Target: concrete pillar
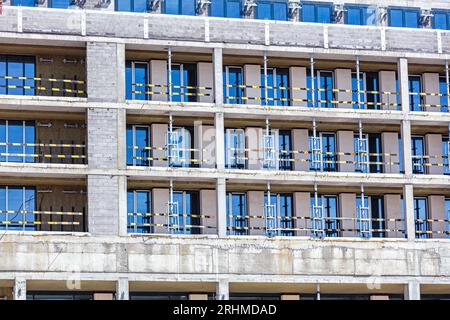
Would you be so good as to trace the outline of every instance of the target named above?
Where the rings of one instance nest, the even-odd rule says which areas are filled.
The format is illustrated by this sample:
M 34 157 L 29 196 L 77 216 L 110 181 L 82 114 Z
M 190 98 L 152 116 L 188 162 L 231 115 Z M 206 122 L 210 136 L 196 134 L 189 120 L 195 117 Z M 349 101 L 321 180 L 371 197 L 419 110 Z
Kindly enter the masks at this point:
M 404 219 L 402 214 L 401 203 L 401 195 L 397 194 L 385 194 L 384 197 L 384 211 L 386 219 Z M 405 221 L 388 221 L 385 223 L 386 229 L 393 230 L 386 232 L 386 237 L 391 238 L 403 238 L 403 233 L 394 230 L 405 230 Z
M 432 166 L 426 167 L 426 171 L 428 174 L 441 175 L 444 173 L 442 154 L 442 134 L 426 134 L 425 137 L 426 154 L 431 158 L 427 160 Z
M 251 88 L 247 87 L 245 90 L 245 95 L 248 99 L 246 104 L 255 104 L 262 105 L 260 98 L 261 98 L 261 91 L 262 89 L 258 87 L 262 85 L 261 82 L 261 65 L 244 65 L 244 84 L 247 86 L 256 86 L 259 88 Z
M 446 218 L 445 207 L 445 196 L 436 195 L 428 196 L 429 211 L 431 219 L 436 220 L 441 220 L 439 221 L 435 221 L 431 222 L 431 230 L 433 231 L 432 238 L 447 238 L 447 235 L 442 232 L 446 231 L 447 222 L 443 222 Z
M 219 238 L 225 238 L 227 234 L 227 228 L 226 195 L 226 180 L 223 178 L 218 178 L 216 184 L 216 188 L 217 206 L 216 210 L 217 218 L 217 230 Z
M 213 62 L 214 66 L 213 70 L 214 74 L 214 91 L 215 101 L 216 107 L 221 107 L 223 104 L 224 99 L 223 92 L 223 57 L 222 48 L 214 48 L 213 55 Z
M 307 230 L 311 227 L 309 219 L 311 215 L 310 202 L 310 192 L 294 192 L 294 200 L 295 216 L 296 218 L 294 227 L 302 230 L 297 231 L 297 236 L 309 236 L 311 231 Z
M 381 92 L 386 92 L 395 93 L 397 92 L 396 79 L 396 71 L 379 71 L 379 84 L 380 88 L 379 88 Z M 383 104 L 388 104 L 381 107 L 382 110 L 398 110 L 397 106 L 392 105 L 398 103 L 397 94 L 380 94 L 380 99 Z
M 282 294 L 281 296 L 281 300 L 287 300 L 285 301 L 296 300 L 300 300 L 300 295 L 296 294 Z
M 346 230 L 341 233 L 343 237 L 357 237 L 356 230 L 356 219 L 355 221 L 356 214 L 356 194 L 352 193 L 340 193 L 339 196 L 339 207 L 340 217 L 342 217 L 340 229 Z
M 201 134 L 200 140 L 201 144 L 199 146 L 199 155 L 198 159 L 201 161 L 200 166 L 204 168 L 216 168 L 216 143 L 215 139 L 216 135 L 216 128 L 213 126 L 208 126 L 202 125 L 198 127 L 201 128 L 201 132 L 198 133 Z
M 206 294 L 189 294 L 188 299 L 190 300 L 194 300 L 201 301 L 208 300 L 208 295 Z
M 150 60 L 150 82 L 156 87 L 150 88 L 154 91 L 161 94 L 154 94 L 150 96 L 152 101 L 168 101 L 168 88 L 166 87 L 168 84 L 167 75 L 168 71 L 167 60 Z
M 290 96 L 292 100 L 291 103 L 292 106 L 307 107 L 307 90 L 299 90 L 307 87 L 307 69 L 304 67 L 289 67 L 290 81 L 290 85 L 291 87 L 290 92 Z M 293 101 L 298 98 L 301 101 Z
M 423 92 L 430 94 L 436 94 L 440 93 L 440 88 L 439 73 L 424 73 L 422 77 L 423 81 Z M 424 96 L 424 103 L 427 105 L 431 105 L 431 107 L 425 107 L 424 109 L 425 111 L 438 112 L 441 110 L 435 106 L 440 104 L 440 97 L 436 95 L 437 96 L 429 95 Z
M 354 161 L 355 158 L 353 153 L 355 152 L 354 147 L 354 131 L 337 131 L 337 152 L 342 152 L 350 154 L 348 155 L 337 155 L 338 162 L 343 161 Z M 355 168 L 354 164 L 350 163 L 338 163 L 339 172 L 354 172 L 354 168 Z
M 404 296 L 405 300 L 420 300 L 421 298 L 420 287 L 420 283 L 415 281 L 409 281 L 405 286 L 405 291 Z
M 400 162 L 398 142 L 398 132 L 381 132 L 382 148 L 382 152 L 389 155 L 383 155 L 382 160 L 385 164 L 383 166 L 384 173 L 400 173 L 400 168 L 399 164 Z
M 409 81 L 408 60 L 405 58 L 400 58 L 398 62 L 398 66 L 399 84 L 400 102 L 402 106 L 402 109 L 403 113 L 408 113 L 410 110 L 409 99 L 410 101 L 409 90 Z
M 167 207 L 167 203 L 169 199 L 169 189 L 164 189 L 154 188 L 152 191 L 153 209 L 153 213 L 159 214 L 153 217 L 153 222 L 155 225 L 153 229 L 154 233 L 161 234 L 168 234 L 169 232 L 167 225 L 168 221 L 167 212 L 168 212 Z
M 293 166 L 294 171 L 309 171 L 309 154 L 305 151 L 309 151 L 309 133 L 308 129 L 292 129 L 292 138 L 293 150 L 299 151 L 299 153 L 293 154 L 292 153 L 291 158 L 295 159 Z
M 402 149 L 403 147 L 403 160 L 402 158 L 403 164 L 404 172 L 406 176 L 411 176 L 413 172 L 412 158 L 411 141 L 411 125 L 409 120 L 402 120 L 401 125 Z
M 226 279 L 221 279 L 217 282 L 216 287 L 216 300 L 229 300 L 229 281 Z
M 27 290 L 26 283 L 26 279 L 24 278 L 15 278 L 14 282 L 13 295 L 13 299 L 16 300 L 26 300 Z
M 151 153 L 152 157 L 156 159 L 156 158 L 167 159 L 165 160 L 153 160 L 152 166 L 164 167 L 168 167 L 168 163 L 165 150 L 158 150 L 158 148 L 164 148 L 166 143 L 166 134 L 168 130 L 168 124 L 157 124 L 155 123 L 151 125 L 151 146 L 154 148 Z
M 215 142 L 216 168 L 219 170 L 223 170 L 225 167 L 225 137 L 224 118 L 224 114 L 222 113 L 217 113 L 216 112 L 214 121 L 215 125 Z
M 107 301 L 114 300 L 113 298 L 113 294 L 111 293 L 97 293 L 97 292 L 93 294 L 93 299 L 96 300 L 103 300 Z
M 251 170 L 258 170 L 262 168 L 262 154 L 261 150 L 262 146 L 262 141 L 263 129 L 254 127 L 248 127 L 245 129 L 246 143 L 246 147 L 249 151 L 247 153 L 248 160 L 247 161 L 247 168 Z
M 343 90 L 352 90 L 352 75 L 350 69 L 335 69 L 335 81 L 336 89 Z M 338 101 L 353 101 L 352 92 L 337 92 L 336 97 Z M 340 103 L 335 106 L 338 108 L 344 108 L 353 109 L 353 105 L 350 103 Z
M 127 278 L 120 278 L 117 280 L 116 287 L 116 300 L 129 300 L 129 283 Z
M 218 209 L 217 202 L 217 192 L 214 190 L 209 190 L 203 189 L 205 190 L 200 190 L 200 214 L 208 216 L 208 218 L 201 218 L 201 225 L 206 228 L 201 229 L 203 234 L 217 234 L 217 207 Z
M 405 216 L 406 228 L 407 237 L 409 241 L 414 241 L 416 238 L 415 217 L 414 206 L 414 202 L 413 185 L 409 184 L 405 184 L 403 188 L 404 192 L 403 194 L 404 206 L 404 212 Z
M 260 218 L 253 218 L 253 217 L 249 219 L 249 226 L 251 229 L 248 234 L 253 235 L 264 235 L 264 218 L 260 217 L 264 216 L 264 191 L 247 191 L 248 203 L 248 211 L 250 216 L 257 216 Z M 258 228 L 254 230 L 251 228 Z
M 213 90 L 214 82 L 213 63 L 200 62 L 197 64 L 198 84 L 199 87 L 205 87 L 209 89 L 198 88 L 198 93 L 205 94 L 205 96 L 200 95 L 198 98 L 198 102 L 214 103 L 214 94 Z
M 88 98 L 89 101 L 111 102 L 121 102 L 125 101 L 125 45 L 118 43 L 87 42 L 86 51 L 87 88 Z
M 119 227 L 118 225 L 119 231 L 119 236 L 127 236 L 128 234 L 128 230 L 127 226 L 128 222 L 127 197 L 127 177 L 125 176 L 119 176 L 118 179 L 118 189 L 119 214 L 118 212 L 119 218 L 118 217 L 119 223 Z

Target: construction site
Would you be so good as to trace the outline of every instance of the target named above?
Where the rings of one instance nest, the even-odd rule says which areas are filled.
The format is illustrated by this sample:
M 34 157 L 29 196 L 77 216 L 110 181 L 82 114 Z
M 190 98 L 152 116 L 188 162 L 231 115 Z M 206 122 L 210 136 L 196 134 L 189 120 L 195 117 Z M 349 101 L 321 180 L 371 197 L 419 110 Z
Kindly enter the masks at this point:
M 0 300 L 450 300 L 450 2 L 442 0 L 372 0 L 350 1 L 250 0 L 56 1 L 0 0 Z

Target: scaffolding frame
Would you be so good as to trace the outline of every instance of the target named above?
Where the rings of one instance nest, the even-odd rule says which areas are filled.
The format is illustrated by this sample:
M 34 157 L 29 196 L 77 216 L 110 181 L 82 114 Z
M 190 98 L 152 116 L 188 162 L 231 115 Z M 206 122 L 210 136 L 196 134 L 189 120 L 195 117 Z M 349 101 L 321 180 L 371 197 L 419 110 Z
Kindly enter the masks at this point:
M 271 203 L 271 194 L 270 183 L 267 183 L 267 201 L 264 206 L 264 213 L 265 223 L 266 235 L 269 237 L 274 237 L 278 235 L 279 233 L 279 219 L 278 215 L 279 215 L 278 211 L 276 207 L 276 203 L 274 204 Z
M 363 238 L 368 239 L 371 237 L 371 226 L 370 209 L 369 204 L 368 197 L 365 196 L 364 187 L 365 186 L 361 185 L 361 192 L 360 196 L 361 202 L 360 206 L 357 209 L 357 218 L 358 228 L 356 228 L 360 231 L 358 233 L 359 237 Z
M 316 170 L 323 171 L 323 163 L 322 148 L 322 144 L 321 137 L 317 135 L 317 124 L 315 118 L 313 120 L 313 135 L 311 139 L 311 149 L 312 164 L 314 169 Z
M 168 229 L 171 234 L 174 234 L 179 233 L 180 229 L 178 209 L 178 202 L 174 202 L 173 193 L 173 181 L 174 180 L 170 179 L 169 188 L 169 198 L 167 204 L 167 223 Z
M 319 203 L 318 188 L 316 182 L 314 185 L 314 204 L 312 209 L 311 228 L 311 237 L 314 238 L 323 239 L 325 236 L 325 220 L 323 214 L 324 210 L 323 205 L 323 201 L 320 206 Z

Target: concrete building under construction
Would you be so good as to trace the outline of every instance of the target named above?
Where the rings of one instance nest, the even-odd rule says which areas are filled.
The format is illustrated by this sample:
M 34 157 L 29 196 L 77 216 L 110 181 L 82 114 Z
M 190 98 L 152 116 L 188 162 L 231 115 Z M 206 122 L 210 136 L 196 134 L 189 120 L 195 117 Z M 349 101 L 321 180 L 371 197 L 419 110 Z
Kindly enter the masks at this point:
M 138 300 L 155 299 L 225 300 L 230 299 L 292 300 L 315 299 L 450 299 L 450 213 L 449 114 L 450 2 L 443 0 L 307 0 L 2 0 L 0 20 L 0 299 Z

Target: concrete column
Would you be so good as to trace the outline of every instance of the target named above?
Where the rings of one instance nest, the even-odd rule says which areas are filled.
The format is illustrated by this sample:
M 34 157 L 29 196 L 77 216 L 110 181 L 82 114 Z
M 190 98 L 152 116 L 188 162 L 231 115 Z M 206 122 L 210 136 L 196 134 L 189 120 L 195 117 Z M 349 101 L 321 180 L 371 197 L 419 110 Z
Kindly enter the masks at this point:
M 123 102 L 125 99 L 125 45 L 117 43 L 87 42 L 86 51 L 87 88 L 88 98 L 89 101 L 113 102 Z
M 340 215 L 343 219 L 341 221 L 341 229 L 347 230 L 351 231 L 344 231 L 341 233 L 343 237 L 356 237 L 356 219 L 355 221 L 356 213 L 356 194 L 352 193 L 340 193 L 339 196 L 339 209 Z
M 381 132 L 382 148 L 382 153 L 390 155 L 383 155 L 382 160 L 385 164 L 383 165 L 384 173 L 399 173 L 400 169 L 399 162 L 400 162 L 398 142 L 398 132 Z
M 129 283 L 127 278 L 120 278 L 117 280 L 116 287 L 116 300 L 129 300 Z
M 415 281 L 409 281 L 405 286 L 405 291 L 404 296 L 405 300 L 420 300 L 421 298 L 420 287 L 420 283 Z
M 423 81 L 423 92 L 430 94 L 436 94 L 440 93 L 440 88 L 439 73 L 424 73 L 422 77 Z M 424 109 L 425 111 L 438 112 L 441 110 L 435 106 L 440 104 L 440 96 L 426 95 L 424 98 L 424 102 L 426 105 L 430 105 L 433 107 L 425 107 Z
M 431 222 L 431 230 L 433 231 L 432 238 L 447 238 L 447 234 L 441 233 L 446 230 L 447 223 L 442 220 L 446 220 L 445 207 L 445 196 L 436 195 L 428 196 L 429 209 L 430 217 L 435 220 L 441 220 L 439 221 L 435 221 Z
M 223 57 L 222 48 L 214 48 L 213 54 L 214 74 L 214 93 L 216 106 L 219 107 L 223 105 L 224 98 L 223 94 Z
M 310 192 L 294 192 L 294 200 L 295 216 L 298 220 L 295 220 L 295 228 L 304 229 L 300 231 L 297 231 L 297 236 L 309 236 L 310 232 L 307 229 L 311 227 L 308 219 L 311 215 L 310 202 Z
M 169 189 L 164 189 L 154 188 L 152 191 L 153 208 L 153 212 L 158 215 L 153 217 L 153 223 L 156 225 L 165 225 L 163 226 L 156 226 L 152 229 L 154 229 L 154 233 L 161 234 L 168 234 L 169 232 L 168 227 L 167 229 L 168 217 L 166 216 L 167 212 L 167 203 L 169 199 Z
M 26 300 L 27 290 L 26 283 L 26 279 L 24 278 L 15 278 L 14 282 L 13 295 L 13 299 L 16 300 Z
M 263 129 L 254 127 L 248 127 L 245 129 L 246 143 L 246 148 L 250 150 L 247 153 L 248 160 L 247 161 L 247 168 L 251 170 L 258 170 L 262 168 L 262 154 L 261 150 L 262 146 L 262 139 Z
M 426 171 L 428 174 L 441 175 L 444 173 L 444 168 L 441 166 L 437 166 L 443 164 L 442 153 L 442 134 L 426 134 L 425 137 L 426 154 L 432 157 L 428 161 L 431 165 L 430 167 L 426 167 Z
M 216 168 L 219 170 L 223 170 L 225 167 L 225 141 L 224 143 L 225 138 L 224 117 L 224 113 L 216 113 L 214 123 L 215 121 L 215 142 Z
M 256 104 L 261 105 L 262 103 L 260 99 L 261 97 L 261 90 L 262 90 L 259 86 L 263 85 L 261 82 L 261 65 L 244 65 L 244 84 L 247 86 L 258 86 L 257 88 L 251 88 L 247 87 L 245 90 L 245 95 L 248 99 L 246 104 Z
M 408 113 L 410 110 L 409 99 L 410 101 L 409 90 L 409 81 L 408 60 L 405 58 L 400 58 L 398 62 L 399 87 L 400 95 L 400 99 L 403 113 Z
M 402 149 L 403 147 L 403 160 L 402 158 L 404 171 L 406 176 L 411 176 L 413 171 L 412 159 L 411 140 L 411 125 L 409 120 L 402 120 L 401 125 Z
M 119 226 L 119 236 L 127 236 L 128 234 L 127 225 L 128 221 L 127 198 L 127 177 L 125 176 L 119 176 L 118 179 L 118 189 L 119 187 L 118 194 L 119 198 L 118 201 L 119 211 L 118 216 L 119 214 L 118 222 Z
M 93 294 L 93 299 L 96 300 L 103 300 L 107 301 L 114 300 L 113 298 L 113 294 L 111 293 L 99 293 L 97 292 Z
M 338 161 L 354 161 L 354 157 L 353 153 L 355 152 L 354 147 L 354 131 L 337 131 L 337 151 L 340 152 L 348 153 L 351 155 L 338 155 Z M 354 172 L 354 168 L 355 168 L 354 164 L 348 163 L 338 163 L 339 172 Z
M 308 129 L 292 129 L 292 138 L 293 150 L 297 150 L 300 152 L 290 156 L 295 159 L 293 166 L 294 171 L 309 171 L 309 154 L 304 152 L 309 150 L 309 133 Z
M 201 144 L 198 146 L 200 150 L 198 159 L 201 161 L 200 166 L 204 168 L 216 168 L 216 143 L 215 139 L 216 135 L 216 129 L 214 126 L 210 126 L 200 125 L 201 130 L 202 131 L 198 133 L 201 134 L 200 140 Z
M 264 191 L 247 191 L 248 203 L 248 211 L 250 216 L 255 216 L 262 217 L 264 214 Z M 249 218 L 249 228 L 258 228 L 255 230 L 250 230 L 249 235 L 264 235 L 264 218 Z
M 336 89 L 345 90 L 352 90 L 352 75 L 350 69 L 335 69 L 335 81 Z M 338 92 L 336 95 L 338 101 L 352 101 L 353 97 L 351 92 Z M 352 109 L 353 105 L 350 103 L 341 103 L 337 104 L 337 108 L 343 108 Z
M 223 178 L 217 178 L 216 188 L 217 206 L 216 210 L 217 214 L 217 229 L 219 238 L 225 238 L 227 234 L 227 228 L 226 195 L 226 180 Z
M 154 148 L 151 153 L 153 158 L 159 158 L 166 159 L 166 150 L 158 150 L 158 148 L 164 148 L 166 143 L 166 134 L 168 130 L 168 124 L 157 124 L 155 123 L 151 125 L 151 146 Z M 152 166 L 164 167 L 168 167 L 168 161 L 158 160 L 153 160 Z
M 199 87 L 205 87 L 209 89 L 198 89 L 198 92 L 207 96 L 198 96 L 198 102 L 214 103 L 214 94 L 213 90 L 214 82 L 213 63 L 200 62 L 197 64 L 198 84 Z
M 189 294 L 188 299 L 191 300 L 203 301 L 208 300 L 208 295 L 206 294 Z
M 290 80 L 290 84 L 291 88 L 290 91 L 290 95 L 292 100 L 298 99 L 301 101 L 291 101 L 291 106 L 307 107 L 307 90 L 298 90 L 307 87 L 307 71 L 305 67 L 289 67 Z
M 414 241 L 416 238 L 415 220 L 414 203 L 413 185 L 409 184 L 405 184 L 403 188 L 404 192 L 403 196 L 404 204 L 404 208 L 406 227 L 407 237 L 409 241 Z
M 150 60 L 150 81 L 155 87 L 151 90 L 163 94 L 155 94 L 150 96 L 152 101 L 168 101 L 168 95 L 164 93 L 168 93 L 167 84 L 168 84 L 167 75 L 168 71 L 167 60 Z
M 385 194 L 384 197 L 384 211 L 386 219 L 405 219 L 402 215 L 401 204 L 401 195 L 397 194 Z M 384 224 L 386 225 L 386 229 L 393 230 L 385 233 L 388 238 L 403 238 L 403 233 L 394 231 L 395 230 L 405 230 L 405 221 L 388 221 Z
M 396 71 L 379 71 L 379 83 L 381 92 L 388 92 L 393 93 L 397 92 L 396 81 Z M 397 110 L 397 107 L 392 105 L 397 103 L 397 95 L 393 94 L 381 94 L 380 99 L 383 104 L 388 104 L 381 107 L 382 110 Z
M 300 300 L 300 295 L 296 294 L 284 294 L 282 295 L 281 296 L 281 300 L 287 300 L 285 301 L 294 300 Z
M 216 300 L 229 300 L 229 281 L 226 279 L 222 279 L 218 281 L 216 285 Z
M 217 211 L 218 207 L 217 203 L 217 199 L 218 193 L 214 190 L 209 190 L 203 189 L 205 190 L 200 190 L 200 213 L 209 217 L 207 218 L 201 218 L 201 225 L 206 227 L 202 229 L 202 234 L 217 234 Z

